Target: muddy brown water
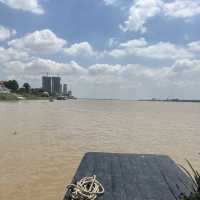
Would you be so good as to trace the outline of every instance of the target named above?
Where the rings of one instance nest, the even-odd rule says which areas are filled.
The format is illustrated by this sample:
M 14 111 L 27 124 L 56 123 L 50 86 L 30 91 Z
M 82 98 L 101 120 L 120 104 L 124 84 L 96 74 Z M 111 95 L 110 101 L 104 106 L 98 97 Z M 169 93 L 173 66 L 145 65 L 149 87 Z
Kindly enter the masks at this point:
M 167 154 L 177 162 L 186 165 L 184 161 L 185 158 L 189 159 L 195 167 L 200 169 L 200 104 L 196 103 L 145 102 L 125 101 L 106 101 L 82 100 L 70 101 L 56 101 L 52 103 L 47 101 L 24 101 L 12 103 L 0 103 L 0 199 L 3 200 L 11 199 L 16 200 L 62 200 L 64 193 L 66 184 L 69 183 L 77 168 L 81 159 L 85 152 L 92 151 L 131 153 L 144 153 Z

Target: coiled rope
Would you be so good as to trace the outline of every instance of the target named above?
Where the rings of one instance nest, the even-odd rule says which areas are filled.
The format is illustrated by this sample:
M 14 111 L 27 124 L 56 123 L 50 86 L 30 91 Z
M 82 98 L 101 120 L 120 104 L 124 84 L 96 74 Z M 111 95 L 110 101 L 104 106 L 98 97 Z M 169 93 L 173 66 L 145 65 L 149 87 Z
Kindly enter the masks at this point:
M 95 175 L 91 177 L 85 177 L 79 181 L 75 184 L 71 184 L 66 187 L 68 188 L 66 188 L 69 195 L 72 200 L 94 200 L 98 197 L 104 194 L 104 189 L 100 182 L 96 180 L 96 175 Z

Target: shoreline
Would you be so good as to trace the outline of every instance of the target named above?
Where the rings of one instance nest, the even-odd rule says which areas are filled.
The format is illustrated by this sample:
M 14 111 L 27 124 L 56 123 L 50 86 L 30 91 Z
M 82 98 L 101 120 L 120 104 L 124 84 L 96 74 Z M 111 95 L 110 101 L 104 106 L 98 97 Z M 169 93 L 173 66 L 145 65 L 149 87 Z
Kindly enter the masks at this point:
M 136 100 L 139 101 L 143 102 L 141 101 L 150 102 L 171 102 L 180 103 L 178 102 L 183 103 L 200 103 L 200 100 L 180 100 L 182 99 L 176 100 L 177 99 L 173 100 L 174 99 L 170 100 Z
M 79 100 L 88 100 L 105 101 L 127 101 L 144 102 L 164 102 L 181 103 L 200 103 L 200 100 L 190 99 L 138 99 L 117 99 L 107 98 L 109 99 L 103 98 L 76 98 Z M 26 93 L 22 94 L 14 93 L 10 92 L 12 93 L 0 93 L 0 102 L 14 102 L 24 100 L 24 101 L 31 100 L 49 100 L 49 97 L 43 97 L 30 94 Z
M 24 100 L 47 100 L 50 98 L 45 97 L 41 97 L 33 95 L 20 95 L 16 93 L 0 93 L 0 102 L 14 102 Z

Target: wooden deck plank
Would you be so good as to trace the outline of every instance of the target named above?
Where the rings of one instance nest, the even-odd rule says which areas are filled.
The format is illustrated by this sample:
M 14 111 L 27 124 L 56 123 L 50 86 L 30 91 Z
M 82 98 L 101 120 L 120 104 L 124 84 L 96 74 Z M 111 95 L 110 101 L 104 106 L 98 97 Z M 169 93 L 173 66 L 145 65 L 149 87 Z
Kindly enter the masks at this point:
M 182 191 L 188 194 L 191 190 L 191 181 L 186 175 L 183 171 L 178 168 L 174 161 L 171 160 L 168 156 L 156 155 L 128 154 L 95 153 L 87 153 L 82 160 L 80 165 L 76 173 L 72 182 L 75 182 L 86 176 L 91 176 L 95 174 L 100 182 L 101 182 L 105 189 L 105 194 L 98 200 L 175 200 L 174 193 L 177 197 Z M 68 200 L 67 194 L 64 199 Z M 188 189 L 185 185 L 189 186 Z

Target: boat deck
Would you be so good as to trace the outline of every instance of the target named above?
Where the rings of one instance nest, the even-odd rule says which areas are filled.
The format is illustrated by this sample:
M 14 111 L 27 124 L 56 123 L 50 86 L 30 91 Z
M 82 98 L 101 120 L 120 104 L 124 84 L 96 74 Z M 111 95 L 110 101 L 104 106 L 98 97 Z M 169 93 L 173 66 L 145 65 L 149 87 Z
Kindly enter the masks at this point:
M 72 181 L 74 183 L 82 178 L 86 176 L 91 176 L 95 174 L 104 187 L 105 188 L 105 192 L 103 196 L 98 199 L 100 200 L 174 200 L 182 192 L 188 195 L 191 191 L 192 185 L 191 181 L 182 170 L 178 167 L 174 161 L 167 156 L 161 155 L 149 155 L 127 154 L 99 153 L 87 153 L 83 158 L 77 171 Z M 69 200 L 68 195 L 66 194 L 63 200 Z

